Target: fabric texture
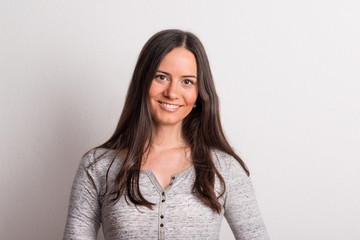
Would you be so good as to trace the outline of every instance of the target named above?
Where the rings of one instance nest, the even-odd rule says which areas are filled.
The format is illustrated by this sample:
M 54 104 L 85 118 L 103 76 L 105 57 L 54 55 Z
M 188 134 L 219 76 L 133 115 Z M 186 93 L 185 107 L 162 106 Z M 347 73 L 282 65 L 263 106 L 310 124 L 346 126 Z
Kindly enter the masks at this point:
M 111 203 L 108 195 L 102 196 L 106 189 L 106 173 L 110 165 L 112 157 L 110 150 L 97 162 L 91 166 L 96 156 L 104 153 L 105 149 L 99 149 L 89 153 L 82 159 L 72 186 L 68 214 L 63 239 L 96 240 L 100 225 L 102 225 L 105 240 L 132 239 L 219 239 L 219 232 L 222 220 L 224 215 L 229 224 L 236 239 L 247 240 L 265 240 L 269 239 L 263 220 L 259 211 L 250 179 L 241 166 L 231 155 L 218 151 L 213 151 L 212 155 L 215 165 L 225 180 L 226 188 L 225 194 L 219 199 L 223 207 L 219 215 L 201 202 L 197 197 L 192 194 L 192 188 L 195 177 L 195 170 L 193 166 L 180 173 L 173 175 L 170 184 L 164 191 L 151 170 L 141 170 L 140 175 L 140 190 L 144 197 L 149 201 L 155 204 L 152 210 L 146 207 L 140 206 L 135 207 L 132 203 L 128 204 L 123 197 L 115 204 Z M 124 161 L 118 156 L 109 171 L 109 183 L 113 182 Z M 214 189 L 220 193 L 220 183 L 216 181 Z

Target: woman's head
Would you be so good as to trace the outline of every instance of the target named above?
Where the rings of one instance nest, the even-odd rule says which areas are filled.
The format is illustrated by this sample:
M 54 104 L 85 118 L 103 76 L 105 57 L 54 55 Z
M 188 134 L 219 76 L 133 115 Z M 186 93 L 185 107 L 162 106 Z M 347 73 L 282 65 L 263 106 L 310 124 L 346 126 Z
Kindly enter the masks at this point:
M 156 127 L 171 126 L 181 129 L 183 119 L 188 116 L 190 112 L 194 109 L 198 94 L 197 67 L 195 56 L 190 51 L 183 47 L 176 47 L 164 56 L 152 81 L 149 92 L 149 104 L 152 117 L 156 126 Z
M 198 92 L 198 96 L 196 102 L 196 107 L 192 110 L 183 123 L 183 130 L 195 127 L 194 124 L 194 120 L 197 120 L 195 125 L 199 127 L 199 122 L 205 122 L 211 120 L 216 115 L 218 115 L 218 101 L 207 56 L 204 47 L 198 38 L 193 34 L 189 32 L 185 32 L 180 30 L 171 29 L 159 32 L 152 36 L 147 42 L 142 49 L 137 62 L 129 88 L 122 116 L 122 120 L 131 119 L 132 123 L 152 129 L 154 126 L 151 111 L 151 107 L 149 103 L 149 91 L 154 78 L 159 70 L 159 67 L 166 55 L 176 48 L 183 48 L 188 50 L 194 55 L 196 63 L 196 77 Z M 147 137 L 151 137 L 149 134 Z

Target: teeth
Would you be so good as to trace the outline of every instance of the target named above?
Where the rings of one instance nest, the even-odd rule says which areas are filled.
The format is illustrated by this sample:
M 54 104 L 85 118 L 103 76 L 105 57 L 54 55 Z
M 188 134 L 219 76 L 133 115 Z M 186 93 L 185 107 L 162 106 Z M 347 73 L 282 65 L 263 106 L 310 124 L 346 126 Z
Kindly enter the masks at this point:
M 180 106 L 177 105 L 173 105 L 164 103 L 160 103 L 163 105 L 168 108 L 177 108 Z

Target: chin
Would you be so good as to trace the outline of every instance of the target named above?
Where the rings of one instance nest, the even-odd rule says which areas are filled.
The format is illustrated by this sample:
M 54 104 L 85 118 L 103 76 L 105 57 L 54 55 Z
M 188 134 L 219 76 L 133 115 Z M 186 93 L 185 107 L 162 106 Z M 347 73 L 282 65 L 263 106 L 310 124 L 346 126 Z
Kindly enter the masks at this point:
M 156 125 L 170 126 L 174 125 L 174 126 L 182 123 L 182 120 L 176 119 L 168 119 L 160 118 L 156 118 L 155 120 L 154 118 Z

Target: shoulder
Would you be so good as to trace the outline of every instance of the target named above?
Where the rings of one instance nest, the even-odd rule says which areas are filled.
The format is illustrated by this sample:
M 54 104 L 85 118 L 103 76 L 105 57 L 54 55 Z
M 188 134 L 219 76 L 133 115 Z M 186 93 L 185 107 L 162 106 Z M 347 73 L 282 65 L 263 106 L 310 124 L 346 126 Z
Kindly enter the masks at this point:
M 93 149 L 86 153 L 82 159 L 80 166 L 83 166 L 87 172 L 91 175 L 96 175 L 100 177 L 105 174 L 108 170 L 110 167 L 110 172 L 114 171 L 118 171 L 118 169 L 122 166 L 123 162 L 123 160 L 116 154 L 114 150 L 107 149 L 103 148 L 96 148 L 98 149 Z
M 82 162 L 83 163 L 85 167 L 90 167 L 94 165 L 98 166 L 96 167 L 100 167 L 103 165 L 107 165 L 109 161 L 110 161 L 115 157 L 115 153 L 114 150 L 107 149 L 103 148 L 95 148 L 97 149 L 92 149 L 86 153 L 83 157 Z
M 97 149 L 93 149 L 86 153 L 82 159 L 80 163 L 79 168 L 77 173 L 76 182 L 81 185 L 85 182 L 91 182 L 92 185 L 94 185 L 98 193 L 106 193 L 106 187 L 107 177 L 110 181 L 115 178 L 117 174 L 123 163 L 122 159 L 117 156 L 113 150 L 99 148 Z
M 234 174 L 240 177 L 246 178 L 248 177 L 244 169 L 238 161 L 237 159 L 236 159 L 231 155 L 227 153 L 220 150 L 216 149 L 212 150 L 212 159 L 216 167 L 220 173 L 220 174 L 224 175 L 228 178 L 232 178 Z

